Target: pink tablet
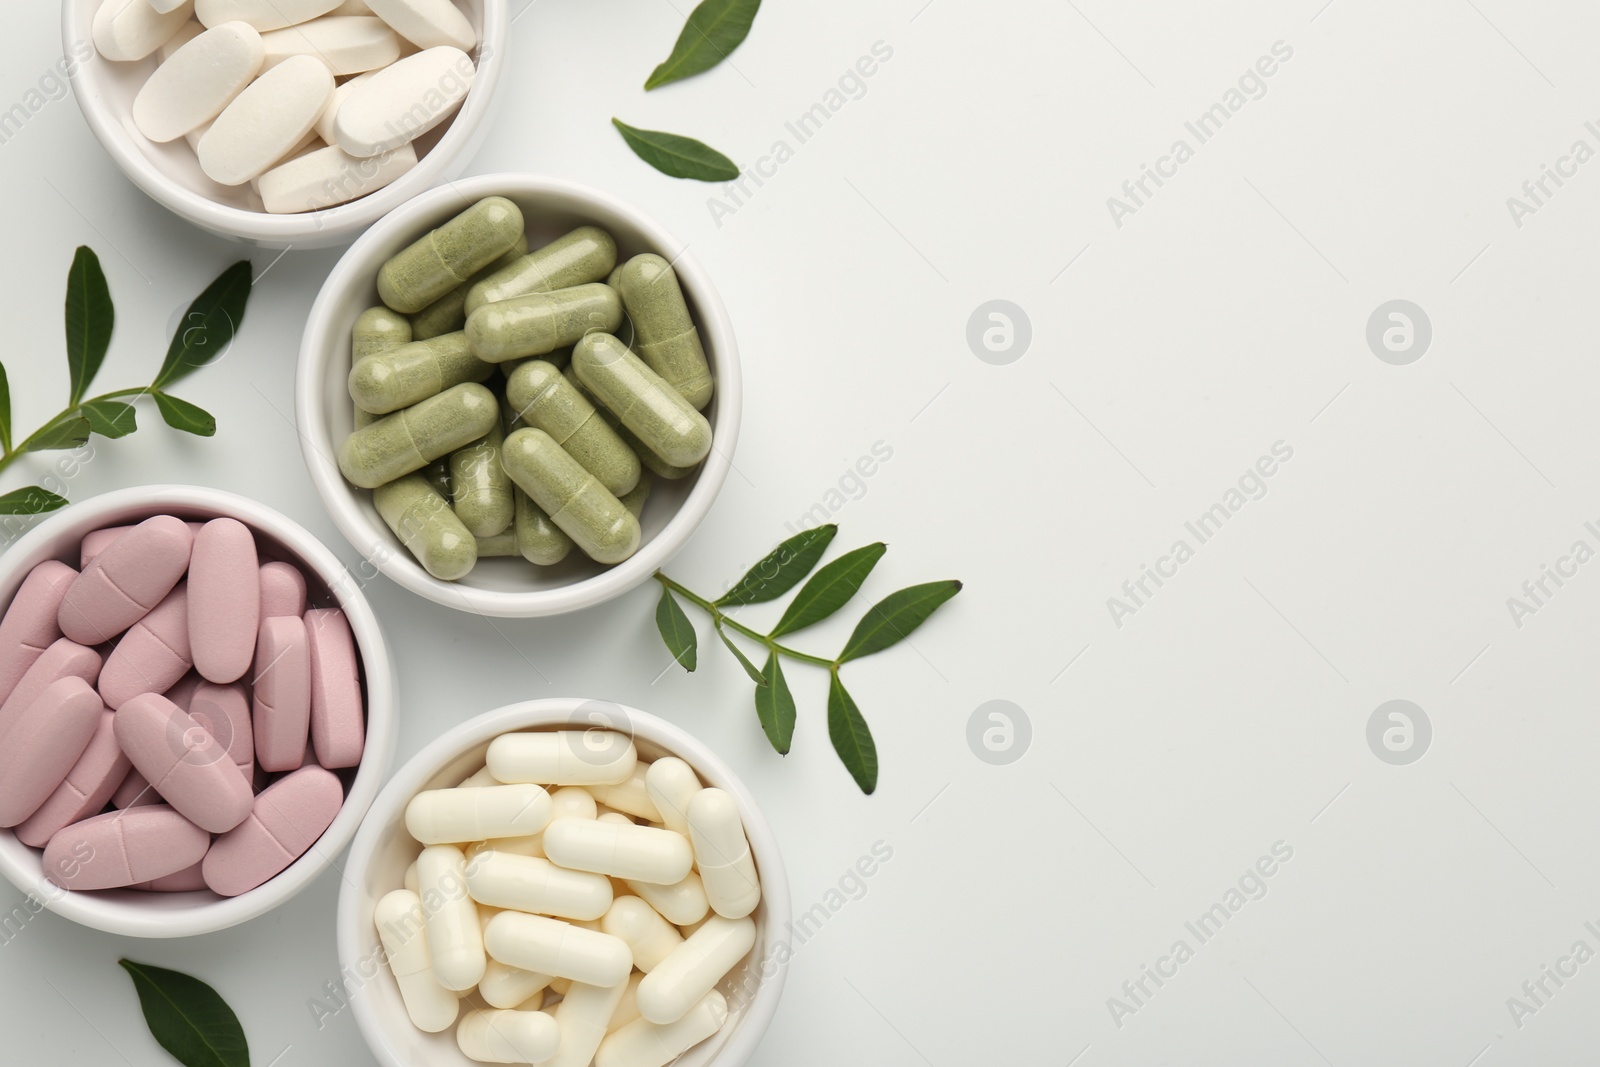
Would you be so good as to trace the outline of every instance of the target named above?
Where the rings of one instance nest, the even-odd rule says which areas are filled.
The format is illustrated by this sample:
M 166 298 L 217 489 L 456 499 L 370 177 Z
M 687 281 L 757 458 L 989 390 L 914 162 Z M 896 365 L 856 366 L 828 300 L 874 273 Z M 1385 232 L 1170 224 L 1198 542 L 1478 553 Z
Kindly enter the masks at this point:
M 88 746 L 63 783 L 38 810 L 16 829 L 17 837 L 24 845 L 41 848 L 63 827 L 100 812 L 132 767 L 116 739 L 114 727 L 115 712 L 103 711 L 95 733 Z
M 343 802 L 343 789 L 336 775 L 319 767 L 306 767 L 291 773 L 267 788 L 256 799 L 253 813 L 242 825 L 218 838 L 204 858 L 203 871 L 208 886 L 222 896 L 236 896 L 259 886 L 286 869 L 317 841 L 338 814 Z
M 116 540 L 83 571 L 67 590 L 57 618 L 63 634 L 84 645 L 102 644 L 129 628 L 161 602 L 183 576 L 188 566 L 193 536 L 184 522 L 170 516 L 157 516 L 143 522 Z
M 210 835 L 167 806 L 144 806 L 107 813 L 64 828 L 53 837 L 45 848 L 43 861 L 46 877 L 57 885 L 69 890 L 93 890 L 123 887 L 160 878 L 182 871 L 202 860 L 211 844 Z
M 15 827 L 34 814 L 61 785 L 81 757 L 98 727 L 104 708 L 97 693 L 82 679 L 68 676 L 47 687 L 42 694 L 25 709 L 0 743 L 0 827 Z
M 256 758 L 263 769 L 272 772 L 295 770 L 301 766 L 308 739 L 310 707 L 309 639 L 302 618 L 285 616 L 265 619 L 261 626 L 253 673 L 253 723 Z
M 226 748 L 193 718 L 159 694 L 143 694 L 128 701 L 116 713 L 116 737 L 134 766 L 175 810 L 206 831 L 218 834 L 234 828 L 250 814 L 254 795 L 229 756 Z
M 67 590 L 79 573 L 63 563 L 52 560 L 37 565 L 24 580 L 0 624 L 0 701 L 4 701 L 28 669 L 61 634 L 58 623 L 59 608 Z
M 311 695 L 310 730 L 318 764 L 329 769 L 353 767 L 359 764 L 364 746 L 364 715 L 356 649 L 349 625 L 342 611 L 335 609 L 315 609 L 306 613 L 304 620 L 310 647 Z
M 107 658 L 99 679 L 99 690 L 107 706 L 115 710 L 135 696 L 146 693 L 163 694 L 180 681 L 193 666 L 190 644 L 189 598 L 186 584 L 180 582 L 158 606 L 127 631 Z
M 207 523 L 194 540 L 188 577 L 190 594 L 189 639 L 197 672 L 213 683 L 231 683 L 243 677 L 249 669 L 256 647 L 261 605 L 261 576 L 254 535 L 248 527 L 233 518 L 220 518 Z

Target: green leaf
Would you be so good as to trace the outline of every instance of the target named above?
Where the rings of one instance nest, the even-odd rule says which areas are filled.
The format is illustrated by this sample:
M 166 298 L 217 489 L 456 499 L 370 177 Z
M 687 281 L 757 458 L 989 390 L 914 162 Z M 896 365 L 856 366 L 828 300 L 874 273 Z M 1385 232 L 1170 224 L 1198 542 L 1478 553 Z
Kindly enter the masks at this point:
M 796 721 L 796 706 L 791 692 L 781 669 L 780 658 L 776 653 L 771 653 L 762 674 L 767 683 L 765 687 L 758 686 L 755 692 L 755 706 L 763 729 L 774 748 L 781 755 L 787 755 L 791 748 Z
M 709 182 L 734 180 L 740 176 L 739 168 L 726 156 L 695 139 L 665 132 L 637 129 L 613 118 L 613 123 L 636 155 L 659 171 L 673 177 Z
M 697 636 L 689 620 L 669 588 L 663 586 L 662 595 L 656 610 L 656 623 L 664 642 L 676 661 L 688 672 L 693 672 L 697 665 Z
M 941 581 L 910 587 L 892 594 L 874 606 L 858 624 L 837 660 L 840 664 L 875 653 L 892 646 L 910 635 L 937 609 L 961 590 L 963 584 L 958 581 Z
M 811 626 L 835 613 L 853 598 L 886 550 L 886 545 L 879 542 L 849 552 L 820 569 L 798 593 L 770 635 L 775 638 Z
M 25 441 L 21 447 L 23 451 L 33 452 L 71 449 L 83 445 L 90 437 L 91 429 L 89 421 L 81 416 L 72 416 L 49 424 L 29 441 Z
M 107 283 L 96 254 L 85 245 L 77 249 L 69 274 L 65 311 L 65 323 L 70 382 L 70 407 L 78 404 L 103 363 L 113 330 L 114 310 Z
M 252 285 L 252 269 L 249 261 L 239 261 L 223 272 L 189 305 L 172 338 L 164 364 L 152 384 L 152 390 L 162 389 L 221 357 L 226 352 L 243 320 Z
M 719 607 L 746 605 L 770 601 L 790 590 L 812 571 L 837 532 L 837 525 L 830 524 L 803 531 L 784 541 L 753 567 L 726 593 L 714 603 Z
M 6 454 L 12 450 L 11 422 L 11 401 L 8 377 L 4 365 L 0 363 L 0 444 Z
M 643 86 L 647 91 L 705 71 L 718 65 L 745 40 L 760 6 L 760 0 L 703 0 L 690 15 L 668 59 L 656 67 Z
M 158 1043 L 186 1067 L 249 1067 L 248 1045 L 242 1028 L 234 1012 L 211 986 L 186 974 L 121 959 L 118 963 L 131 975 L 148 1027 Z
M 105 400 L 97 400 L 83 405 L 79 410 L 82 415 L 86 417 L 93 431 L 110 439 L 117 439 L 135 432 L 137 428 L 135 409 L 127 403 Z
M 9 515 L 32 515 L 55 510 L 66 505 L 68 501 L 61 496 L 37 486 L 32 486 L 22 489 L 14 490 L 0 497 L 0 514 Z
M 216 423 L 214 417 L 196 405 L 161 392 L 154 392 L 153 398 L 165 422 L 173 428 L 199 436 L 210 437 L 216 433 Z
M 855 703 L 843 686 L 837 671 L 832 671 L 828 703 L 828 721 L 830 738 L 836 751 L 863 793 L 870 795 L 876 788 L 878 776 L 878 759 L 875 745 L 869 728 Z
M 768 686 L 768 681 L 762 673 L 745 654 L 731 639 L 723 629 L 720 620 L 714 622 L 714 627 L 725 645 L 735 656 L 753 682 L 760 688 Z

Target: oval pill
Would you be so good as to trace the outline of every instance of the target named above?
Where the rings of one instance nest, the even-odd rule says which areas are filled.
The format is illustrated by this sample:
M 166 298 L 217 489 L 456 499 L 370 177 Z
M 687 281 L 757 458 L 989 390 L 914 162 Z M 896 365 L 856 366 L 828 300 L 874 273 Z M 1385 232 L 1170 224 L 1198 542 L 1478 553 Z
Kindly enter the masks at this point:
M 730 919 L 713 915 L 641 981 L 636 995 L 642 1018 L 663 1026 L 680 1019 L 749 953 L 755 942 L 755 924 L 750 918 Z
M 445 988 L 460 991 L 470 990 L 482 979 L 486 963 L 483 934 L 476 906 L 466 891 L 465 859 L 461 850 L 451 845 L 432 845 L 423 849 L 417 861 L 419 893 L 424 899 L 440 899 L 440 905 L 428 912 L 426 923 L 431 961 L 436 978 Z
M 338 778 L 328 770 L 313 766 L 301 768 L 277 780 L 256 797 L 251 813 L 239 826 L 217 838 L 204 858 L 203 871 L 207 885 L 221 896 L 235 896 L 253 889 L 281 873 L 306 853 L 331 824 L 343 805 L 343 789 Z
M 68 890 L 91 890 L 123 887 L 177 873 L 200 861 L 211 844 L 211 836 L 166 805 L 152 805 L 111 812 L 78 822 L 57 832 L 45 847 L 43 861 L 46 876 L 57 885 Z
M 459 579 L 471 571 L 478 561 L 477 541 L 446 501 L 422 475 L 411 474 L 375 489 L 373 495 L 375 507 L 393 533 L 433 577 L 446 581 Z
M 169 691 L 168 698 L 188 713 L 192 719 L 223 747 L 229 759 L 239 771 L 245 783 L 253 783 L 255 768 L 254 744 L 249 694 L 242 684 L 218 685 L 207 681 L 197 685 L 186 703 L 179 703 Z
M 633 555 L 643 538 L 638 521 L 607 488 L 544 431 L 523 427 L 506 438 L 502 458 L 508 474 L 571 540 L 595 561 L 607 564 L 619 563 Z
M 148 693 L 133 698 L 116 711 L 116 737 L 134 767 L 173 809 L 206 831 L 221 834 L 233 829 L 249 817 L 254 801 L 253 792 L 228 753 L 227 748 L 184 711 L 159 694 Z
M 694 770 L 679 757 L 664 757 L 648 765 L 645 777 L 646 790 L 660 817 L 654 821 L 661 821 L 670 829 L 683 834 L 688 834 L 688 810 L 690 801 L 703 787 Z
M 701 462 L 710 451 L 713 434 L 709 422 L 677 391 L 613 336 L 604 333 L 588 335 L 575 346 L 572 365 L 581 383 L 655 454 L 674 466 L 689 467 Z
M 552 918 L 504 910 L 490 921 L 484 933 L 485 947 L 494 958 L 521 969 L 571 979 L 575 982 L 603 986 L 625 983 L 634 963 L 627 944 L 615 937 Z
M 186 2 L 161 12 L 147 0 L 104 0 L 96 11 L 91 26 L 91 35 L 96 49 L 103 58 L 116 62 L 131 62 L 147 57 L 175 35 L 188 20 L 193 8 Z
M 319 59 L 338 77 L 350 76 L 385 67 L 400 59 L 401 40 L 386 23 L 372 16 L 326 16 L 299 24 L 260 34 L 264 52 L 263 69 L 271 69 L 292 56 L 305 55 Z M 319 120 L 324 111 L 318 111 Z
M 675 1022 L 664 1025 L 653 1023 L 641 1017 L 608 1034 L 595 1054 L 594 1067 L 663 1067 L 691 1048 L 718 1032 L 726 1022 L 728 1015 L 726 999 L 720 992 L 711 989 L 691 1009 Z
M 372 12 L 392 27 L 394 31 L 422 50 L 447 44 L 463 51 L 471 51 L 477 45 L 477 34 L 469 20 L 451 0 L 364 0 Z
M 608 491 L 620 497 L 637 487 L 641 470 L 639 459 L 599 414 L 592 403 L 552 364 L 533 358 L 519 367 L 507 382 L 507 401 L 511 411 L 527 425 L 544 431 L 574 459 L 600 481 Z M 483 315 L 495 312 L 499 306 L 493 306 L 477 313 Z
M 594 226 L 583 226 L 534 251 L 474 284 L 469 291 L 464 309 L 469 316 L 483 305 L 533 293 L 550 291 L 599 281 L 606 278 L 615 266 L 617 251 L 615 241 L 606 231 Z
M 193 892 L 207 889 L 203 876 L 201 862 L 197 862 L 181 871 L 145 882 L 135 884 L 127 888 L 151 892 L 176 893 Z
M 258 31 L 268 31 L 308 21 L 323 15 L 340 6 L 341 0 L 195 0 L 194 12 L 199 21 L 207 27 L 215 27 L 227 22 L 238 21 L 246 22 Z
M 494 363 L 530 356 L 536 356 L 574 345 L 588 333 L 612 333 L 621 325 L 623 313 L 622 305 L 614 290 L 601 283 L 590 283 L 569 288 L 529 294 L 483 306 L 469 314 L 465 328 L 468 342 L 479 358 Z
M 432 971 L 426 938 L 425 921 L 420 899 L 415 892 L 401 889 L 390 892 L 378 901 L 374 910 L 374 919 L 389 967 L 397 982 L 406 1011 L 414 1025 L 425 1032 L 437 1033 L 448 1029 L 457 1019 L 460 1001 L 455 993 L 439 985 Z
M 61 828 L 99 813 L 129 773 L 131 765 L 116 739 L 113 712 L 107 710 L 102 713 L 94 734 L 84 752 L 62 783 L 37 811 L 15 829 L 18 840 L 30 847 L 42 849 Z
M 273 617 L 304 615 L 307 603 L 307 586 L 304 574 L 297 567 L 277 560 L 262 565 L 260 569 L 260 608 L 262 620 Z
M 100 554 L 120 537 L 134 528 L 133 526 L 119 526 L 92 531 L 84 535 L 80 550 L 80 569 L 86 569 Z M 192 521 L 184 523 L 192 534 L 197 534 L 205 523 Z
M 452 454 L 450 458 L 450 476 L 453 508 L 463 524 L 478 538 L 495 537 L 509 530 L 515 518 L 514 486 L 501 461 L 504 436 L 498 422 L 484 438 Z M 518 554 L 514 534 L 508 543 L 505 555 Z
M 648 903 L 665 918 L 676 926 L 685 927 L 701 922 L 710 912 L 710 907 L 702 881 L 697 873 L 692 872 L 679 882 L 671 885 L 660 885 L 637 880 L 628 880 L 625 885 Z
M 348 379 L 348 389 L 353 402 L 362 409 L 375 414 L 386 414 L 416 404 L 464 382 L 483 382 L 494 374 L 494 366 L 477 358 L 468 346 L 465 334 L 458 332 L 406 344 L 362 360 L 353 366 Z
M 507 252 L 523 234 L 523 216 L 517 205 L 502 196 L 484 198 L 392 257 L 380 269 L 377 282 L 379 294 L 385 304 L 404 313 L 419 312 Z M 404 65 L 398 63 L 357 91 L 342 107 L 338 124 L 342 147 L 356 155 L 362 154 L 344 143 L 343 134 L 346 119 L 368 94 L 385 92 L 385 76 Z
M 527 836 L 542 830 L 550 819 L 551 799 L 545 789 L 533 784 L 513 784 L 464 789 L 444 789 L 424 791 L 414 796 L 406 808 L 406 826 L 412 837 L 425 844 L 450 843 Z
M 637 752 L 632 739 L 612 730 L 570 730 L 502 734 L 490 743 L 486 755 L 487 768 L 500 782 L 584 786 L 624 781 L 630 776 L 637 762 Z
M 131 628 L 118 643 L 107 658 L 100 675 L 99 688 L 107 706 L 117 709 L 135 696 L 145 693 L 165 693 L 194 667 L 189 634 L 189 600 L 187 583 L 181 581 L 159 605 Z
M 338 109 L 333 122 L 334 143 L 350 155 L 363 158 L 382 155 L 408 144 L 451 117 L 469 92 L 476 73 L 474 62 L 463 50 L 442 45 L 407 56 L 375 73 L 371 80 L 350 93 Z M 495 253 L 448 284 L 426 295 L 417 292 L 405 298 L 406 306 L 400 306 L 384 295 L 385 303 L 409 314 L 420 310 L 510 248 L 512 237 Z M 381 273 L 380 294 L 384 293 Z
M 552 862 L 571 869 L 589 871 L 619 878 L 668 885 L 681 881 L 689 874 L 693 861 L 690 843 L 683 836 L 668 830 L 636 825 L 624 825 L 598 820 L 555 820 L 546 828 L 543 839 L 544 850 Z
M 708 787 L 694 795 L 688 809 L 689 835 L 694 848 L 696 864 L 712 909 L 724 918 L 737 919 L 749 915 L 757 907 L 761 896 L 760 883 L 736 802 L 731 795 L 720 789 Z
M 467 882 L 472 898 L 482 905 L 577 920 L 598 920 L 613 906 L 613 891 L 608 879 L 600 875 L 563 869 L 541 858 L 495 851 L 491 849 L 476 854 L 467 866 Z
M 499 402 L 485 386 L 469 382 L 452 387 L 411 407 L 393 413 L 352 434 L 341 447 L 338 464 L 346 479 L 358 487 L 372 489 L 412 473 L 486 435 L 499 418 Z
M 92 740 L 104 710 L 99 695 L 82 679 L 70 676 L 51 684 L 34 700 L 0 740 L 0 827 L 15 827 L 33 815 L 64 782 Z
M 16 684 L 0 709 L 0 740 L 24 714 L 29 706 L 51 685 L 65 677 L 77 677 L 93 687 L 97 681 L 101 668 L 101 657 L 95 650 L 78 645 L 65 637 L 51 644 Z
M 556 1051 L 561 1039 L 560 1029 L 553 1016 L 540 1011 L 496 1010 L 477 1010 L 466 1013 L 456 1032 L 458 1046 L 463 1054 L 479 1062 L 531 1064 L 545 1061 Z
M 197 672 L 210 682 L 222 684 L 238 681 L 249 670 L 256 647 L 261 611 L 260 564 L 253 532 L 239 520 L 224 517 L 209 521 L 195 537 L 188 575 L 188 643 Z
M 704 350 L 671 263 L 653 252 L 635 256 L 617 269 L 611 280 L 619 292 L 636 332 L 633 350 L 696 410 L 703 410 L 712 398 L 714 383 Z
M 260 176 L 288 153 L 309 132 L 325 108 L 334 90 L 333 74 L 323 62 L 310 54 L 290 57 L 259 76 L 224 108 L 198 143 L 196 151 L 204 174 L 223 185 L 238 186 Z
M 310 686 L 309 641 L 303 619 L 294 617 L 278 617 L 264 621 L 260 628 L 254 667 L 252 724 L 256 757 L 262 769 L 269 772 L 290 771 L 301 767 L 307 745 L 310 716 Z
M 364 704 L 359 676 L 359 664 L 353 636 L 346 616 L 339 609 L 315 609 L 304 616 L 309 652 L 310 684 L 310 734 L 318 765 L 331 770 L 358 766 L 363 755 L 365 736 Z
M 159 143 L 172 141 L 212 121 L 254 79 L 262 67 L 266 52 L 260 34 L 246 23 L 234 21 L 200 33 L 159 65 L 137 94 L 132 105 L 133 122 L 145 136 Z
M 61 635 L 58 619 L 61 601 L 79 572 L 58 560 L 47 560 L 34 567 L 23 581 L 0 623 L 0 705 L 6 699 L 27 671 Z
M 162 799 L 145 778 L 135 768 L 128 772 L 122 783 L 112 795 L 110 802 L 114 808 L 123 809 L 142 805 L 162 803 Z
M 62 633 L 83 645 L 104 643 L 129 628 L 162 601 L 183 576 L 189 565 L 193 536 L 188 526 L 172 516 L 156 516 L 135 526 L 107 548 L 89 564 L 69 588 L 61 604 L 58 620 Z
M 414 149 L 408 144 L 370 158 L 355 157 L 335 146 L 320 147 L 302 154 L 291 151 L 284 159 L 255 179 L 255 187 L 267 212 L 273 214 L 287 214 L 321 210 L 338 205 L 387 187 L 414 168 L 419 161 Z
M 678 930 L 641 898 L 632 895 L 616 898 L 601 920 L 601 931 L 619 938 L 628 944 L 633 956 L 635 967 L 648 974 L 684 940 Z

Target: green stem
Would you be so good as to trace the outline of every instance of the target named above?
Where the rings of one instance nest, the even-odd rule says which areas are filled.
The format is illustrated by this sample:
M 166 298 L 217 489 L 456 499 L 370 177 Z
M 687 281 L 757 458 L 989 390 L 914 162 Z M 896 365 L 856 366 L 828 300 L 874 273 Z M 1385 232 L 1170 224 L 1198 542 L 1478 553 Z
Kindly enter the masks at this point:
M 836 661 L 804 653 L 778 643 L 769 636 L 760 633 L 734 619 L 725 613 L 712 602 L 686 588 L 658 570 L 654 576 L 663 586 L 677 593 L 712 616 L 715 621 L 760 643 L 772 653 L 835 671 L 838 665 Z
M 94 403 L 130 397 L 137 397 L 150 394 L 153 390 L 148 386 L 118 390 L 87 399 L 63 411 L 36 430 L 15 447 L 4 452 L 0 457 L 0 472 L 4 472 L 19 456 L 28 452 L 34 442 L 70 419 L 78 416 L 84 406 Z

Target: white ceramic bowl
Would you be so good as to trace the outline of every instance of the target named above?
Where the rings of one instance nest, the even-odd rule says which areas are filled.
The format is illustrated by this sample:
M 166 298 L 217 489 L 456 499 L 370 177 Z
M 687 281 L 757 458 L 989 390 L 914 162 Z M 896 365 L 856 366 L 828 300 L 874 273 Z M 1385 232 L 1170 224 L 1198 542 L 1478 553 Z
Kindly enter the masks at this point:
M 91 32 L 93 16 L 103 0 L 62 0 L 63 54 L 79 66 L 71 81 L 79 106 L 93 133 L 125 174 L 143 191 L 176 214 L 213 233 L 267 247 L 308 249 L 342 244 L 415 195 L 463 173 L 487 132 L 506 45 L 509 20 L 506 0 L 456 0 L 480 36 L 474 83 L 458 113 L 414 143 L 420 157 L 418 165 L 391 185 L 368 196 L 321 211 L 287 215 L 267 214 L 250 184 L 230 188 L 213 182 L 201 170 L 193 150 L 183 137 L 165 145 L 151 142 L 134 126 L 131 116 L 133 99 L 159 61 L 157 54 L 132 64 L 106 61 L 94 53 Z
M 737 802 L 762 883 L 763 898 L 754 915 L 757 941 L 749 956 L 719 984 L 730 1005 L 729 1021 L 719 1033 L 674 1061 L 676 1067 L 741 1067 L 750 1059 L 775 1014 L 786 975 L 787 950 L 780 950 L 791 915 L 789 887 L 777 841 L 750 793 L 726 765 L 698 740 L 659 718 L 637 710 L 600 701 L 562 698 L 531 701 L 501 708 L 460 725 L 431 743 L 400 769 L 378 797 L 352 846 L 338 908 L 337 946 L 358 1025 L 375 1056 L 384 1067 L 476 1067 L 459 1051 L 452 1029 L 440 1034 L 424 1034 L 409 1020 L 373 923 L 375 905 L 383 895 L 402 886 L 405 871 L 422 849 L 404 829 L 404 811 L 411 798 L 425 789 L 452 786 L 481 767 L 490 740 L 506 732 L 548 729 L 612 728 L 632 735 L 642 760 L 677 755 L 695 769 L 704 784 L 728 791 Z
M 135 523 L 160 513 L 201 520 L 222 516 L 234 517 L 254 530 L 264 559 L 278 559 L 298 565 L 306 575 L 311 605 L 340 607 L 351 625 L 363 669 L 367 704 L 366 750 L 357 769 L 338 772 L 346 787 L 346 802 L 332 824 L 310 851 L 272 880 L 238 897 L 222 898 L 208 891 L 170 894 L 130 891 L 66 892 L 45 879 L 41 851 L 22 845 L 10 830 L 0 830 L 0 874 L 54 912 L 83 925 L 120 935 L 153 938 L 186 937 L 225 929 L 258 916 L 289 900 L 322 874 L 351 839 L 388 772 L 394 754 L 394 668 L 375 615 L 350 574 L 327 548 L 290 519 L 254 501 L 218 490 L 193 486 L 157 485 L 115 491 L 73 505 L 46 519 L 0 556 L 0 611 L 4 610 L 31 569 L 45 560 L 58 559 L 77 567 L 82 536 L 96 529 Z
M 312 308 L 302 343 L 296 383 L 296 411 L 302 450 L 315 486 L 340 531 L 381 571 L 404 588 L 443 605 L 490 616 L 525 617 L 553 615 L 586 608 L 618 596 L 644 582 L 684 544 L 707 515 L 730 470 L 741 418 L 742 388 L 736 342 L 728 315 L 706 271 L 670 234 L 636 208 L 601 191 L 564 180 L 526 175 L 500 174 L 468 178 L 422 195 L 379 222 L 349 249 L 334 268 Z M 378 303 L 375 280 L 380 266 L 397 252 L 482 197 L 504 195 L 522 208 L 534 248 L 582 224 L 596 224 L 616 238 L 620 260 L 650 250 L 672 261 L 703 342 L 715 381 L 715 397 L 705 413 L 716 435 L 712 451 L 693 476 L 673 482 L 658 478 L 642 517 L 643 543 L 632 559 L 608 568 L 587 561 L 577 549 L 560 565 L 542 569 L 519 559 L 485 559 L 462 581 L 446 583 L 429 575 L 378 516 L 370 491 L 347 484 L 337 467 L 337 450 L 353 429 L 353 410 L 346 385 L 350 366 L 350 331 L 359 312 Z

